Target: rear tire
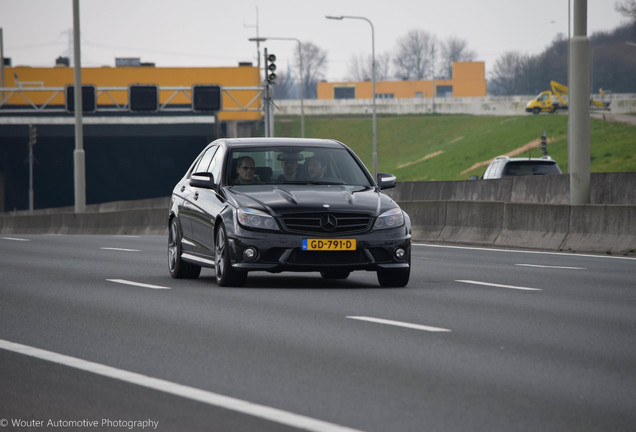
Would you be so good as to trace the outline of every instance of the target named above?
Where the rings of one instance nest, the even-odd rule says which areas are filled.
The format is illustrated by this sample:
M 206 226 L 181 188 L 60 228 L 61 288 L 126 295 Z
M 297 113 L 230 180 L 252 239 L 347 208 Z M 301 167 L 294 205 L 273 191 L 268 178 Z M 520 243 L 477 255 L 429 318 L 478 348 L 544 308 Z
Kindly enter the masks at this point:
M 245 285 L 247 280 L 247 272 L 243 271 L 237 271 L 232 267 L 229 246 L 226 231 L 224 226 L 222 223 L 216 232 L 215 251 L 215 271 L 217 284 L 222 287 L 240 287 Z
M 169 231 L 168 254 L 168 259 L 169 271 L 172 278 L 179 279 L 195 279 L 199 277 L 201 271 L 201 267 L 184 261 L 181 259 L 182 251 L 182 235 L 180 225 L 176 217 L 170 221 Z

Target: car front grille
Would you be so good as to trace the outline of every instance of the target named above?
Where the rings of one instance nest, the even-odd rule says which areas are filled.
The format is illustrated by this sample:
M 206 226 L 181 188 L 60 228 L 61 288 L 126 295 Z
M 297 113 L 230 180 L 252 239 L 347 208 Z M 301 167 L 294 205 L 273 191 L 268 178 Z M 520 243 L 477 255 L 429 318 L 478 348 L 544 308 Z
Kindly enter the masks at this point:
M 329 212 L 314 212 L 310 213 L 291 213 L 283 214 L 282 218 L 286 231 L 305 234 L 322 234 L 326 235 L 341 234 L 351 234 L 364 232 L 368 230 L 372 219 L 371 215 L 367 213 Z

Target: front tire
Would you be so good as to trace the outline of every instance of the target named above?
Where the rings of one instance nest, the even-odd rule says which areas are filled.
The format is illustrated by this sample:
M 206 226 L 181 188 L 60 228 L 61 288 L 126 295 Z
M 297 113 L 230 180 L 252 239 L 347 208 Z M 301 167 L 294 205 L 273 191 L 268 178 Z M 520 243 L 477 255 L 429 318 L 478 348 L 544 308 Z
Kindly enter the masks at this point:
M 405 287 L 408 283 L 410 276 L 410 267 L 405 269 L 379 269 L 377 272 L 377 278 L 379 283 L 381 287 Z
M 329 270 L 321 271 L 320 273 L 322 277 L 322 278 L 326 279 L 335 280 L 343 280 L 348 278 L 350 274 L 350 270 L 343 270 L 337 269 L 335 270 Z
M 221 224 L 216 233 L 215 252 L 215 271 L 217 284 L 222 287 L 231 286 L 239 287 L 245 285 L 247 278 L 247 272 L 243 271 L 237 271 L 232 267 L 228 240 L 225 228 L 223 224 Z
M 379 283 L 381 287 L 405 287 L 408 283 L 410 278 L 411 260 L 409 250 L 408 263 L 408 268 L 384 269 L 381 268 L 377 270 L 377 278 Z
M 199 277 L 201 271 L 201 267 L 184 261 L 181 259 L 182 251 L 182 233 L 177 219 L 176 217 L 170 220 L 168 246 L 168 259 L 169 271 L 172 278 L 179 279 L 195 279 Z

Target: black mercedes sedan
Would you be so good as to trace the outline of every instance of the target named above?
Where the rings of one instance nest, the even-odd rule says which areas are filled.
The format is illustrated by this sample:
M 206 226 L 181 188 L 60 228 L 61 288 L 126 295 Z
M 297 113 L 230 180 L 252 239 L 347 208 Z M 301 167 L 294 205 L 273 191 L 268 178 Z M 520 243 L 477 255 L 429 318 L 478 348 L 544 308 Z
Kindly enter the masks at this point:
M 393 175 L 380 173 L 375 180 L 351 148 L 334 140 L 284 138 L 216 139 L 202 151 L 173 190 L 169 213 L 168 265 L 172 278 L 198 278 L 202 267 L 214 267 L 218 286 L 244 286 L 249 271 L 279 272 L 284 271 L 318 272 L 326 279 L 345 279 L 355 270 L 375 271 L 380 285 L 384 287 L 402 287 L 407 285 L 410 276 L 411 224 L 408 215 L 389 197 L 380 191 L 396 186 L 396 179 Z

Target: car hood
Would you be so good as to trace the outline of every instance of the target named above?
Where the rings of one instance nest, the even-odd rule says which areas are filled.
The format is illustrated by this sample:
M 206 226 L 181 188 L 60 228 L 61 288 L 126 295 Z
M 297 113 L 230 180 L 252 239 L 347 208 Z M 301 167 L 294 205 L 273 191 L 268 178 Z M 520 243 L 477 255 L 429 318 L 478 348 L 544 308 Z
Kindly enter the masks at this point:
M 391 198 L 371 187 L 338 185 L 255 185 L 253 186 L 235 186 L 225 188 L 228 199 L 237 207 L 247 207 L 261 209 L 267 211 L 271 214 L 276 215 L 291 211 L 323 211 L 327 209 L 334 211 L 362 211 L 377 215 L 384 211 L 397 206 Z

